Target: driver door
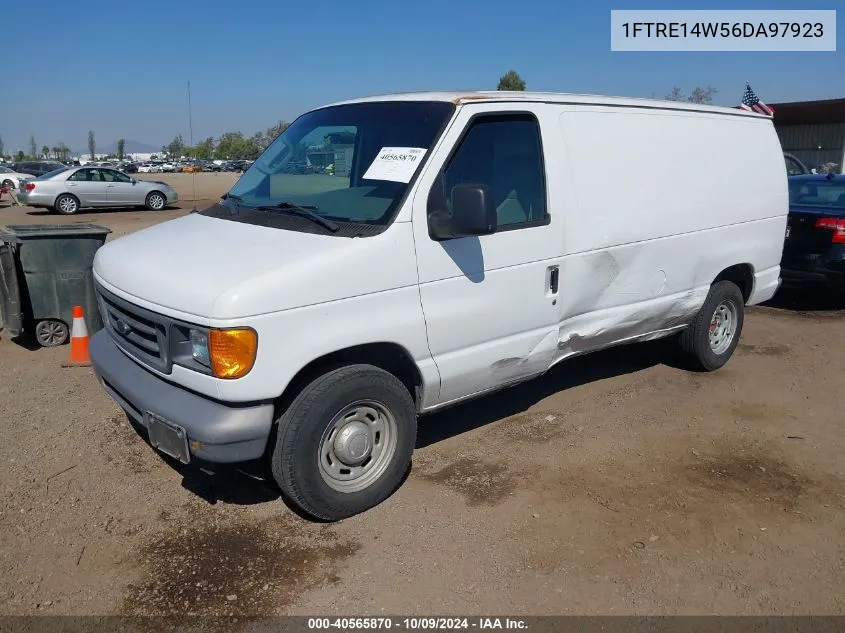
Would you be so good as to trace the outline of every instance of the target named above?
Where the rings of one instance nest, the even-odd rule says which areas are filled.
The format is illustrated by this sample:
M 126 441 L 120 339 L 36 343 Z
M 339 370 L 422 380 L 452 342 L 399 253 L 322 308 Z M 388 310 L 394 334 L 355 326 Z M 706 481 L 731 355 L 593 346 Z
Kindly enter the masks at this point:
M 511 104 L 487 104 L 483 107 L 464 106 L 435 152 L 422 178 L 413 203 L 413 226 L 418 263 L 420 291 L 430 350 L 442 378 L 438 404 L 444 404 L 534 376 L 547 370 L 556 354 L 559 318 L 557 272 L 563 241 L 560 225 L 548 203 L 546 161 L 542 146 L 553 146 L 553 128 L 539 125 L 546 110 L 543 104 L 520 104 L 517 112 Z M 494 234 L 434 241 L 429 233 L 427 219 L 428 200 L 434 187 L 440 187 L 448 207 L 454 185 L 473 183 L 490 186 L 497 210 L 498 229 Z

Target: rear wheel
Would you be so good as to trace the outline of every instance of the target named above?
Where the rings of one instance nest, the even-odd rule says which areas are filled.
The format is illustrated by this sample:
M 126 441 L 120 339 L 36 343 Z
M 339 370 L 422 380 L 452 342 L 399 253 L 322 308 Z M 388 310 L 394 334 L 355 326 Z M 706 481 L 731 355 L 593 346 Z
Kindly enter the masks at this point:
M 147 208 L 151 210 L 159 210 L 163 209 L 166 205 L 166 197 L 161 193 L 157 191 L 153 191 L 147 195 L 145 203 Z
M 694 368 L 706 371 L 713 371 L 722 367 L 731 357 L 739 341 L 744 321 L 744 298 L 738 286 L 731 281 L 721 281 L 712 285 L 704 304 L 693 322 L 680 334 L 679 343 L 681 349 Z
M 285 495 L 304 512 L 319 519 L 335 521 L 357 514 L 378 505 L 396 490 L 408 469 L 416 438 L 416 413 L 413 400 L 403 383 L 390 373 L 370 365 L 352 365 L 333 370 L 314 380 L 300 392 L 279 420 L 277 439 L 272 458 L 272 474 Z
M 79 200 L 74 196 L 70 194 L 62 194 L 55 199 L 54 208 L 58 213 L 65 215 L 71 215 L 77 213 L 80 207 Z
M 14 181 L 8 179 L 4 180 L 0 184 L 0 188 L 5 188 L 9 190 L 13 190 L 16 189 Z

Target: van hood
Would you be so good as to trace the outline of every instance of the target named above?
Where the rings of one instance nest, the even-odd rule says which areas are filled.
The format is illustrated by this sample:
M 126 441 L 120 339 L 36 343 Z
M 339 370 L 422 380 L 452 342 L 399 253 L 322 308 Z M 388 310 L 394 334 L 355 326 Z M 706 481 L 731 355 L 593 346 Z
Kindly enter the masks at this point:
M 160 308 L 211 320 L 237 319 L 396 288 L 415 283 L 411 223 L 395 224 L 383 233 L 367 238 L 349 238 L 264 227 L 194 214 L 190 214 L 110 241 L 97 251 L 93 267 L 96 276 L 119 291 Z

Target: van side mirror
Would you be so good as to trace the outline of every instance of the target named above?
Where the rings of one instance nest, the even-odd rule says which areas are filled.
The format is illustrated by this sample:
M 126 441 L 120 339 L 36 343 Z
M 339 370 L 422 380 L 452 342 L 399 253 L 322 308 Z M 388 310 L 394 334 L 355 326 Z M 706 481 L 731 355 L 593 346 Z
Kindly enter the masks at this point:
M 495 233 L 497 229 L 497 214 L 490 187 L 482 184 L 460 184 L 453 187 L 451 192 L 452 208 L 451 214 L 447 211 L 442 194 L 442 181 L 438 179 L 429 198 L 428 215 L 429 233 L 434 240 L 444 240 L 462 237 L 487 235 Z

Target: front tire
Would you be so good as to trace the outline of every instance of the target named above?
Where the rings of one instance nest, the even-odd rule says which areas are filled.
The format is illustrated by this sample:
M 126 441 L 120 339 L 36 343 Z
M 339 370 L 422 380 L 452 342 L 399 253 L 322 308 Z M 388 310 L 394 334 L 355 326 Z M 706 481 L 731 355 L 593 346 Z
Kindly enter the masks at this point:
M 162 192 L 154 191 L 148 194 L 145 201 L 146 208 L 152 210 L 160 210 L 164 209 L 167 203 L 166 197 Z
M 272 457 L 272 472 L 277 483 L 286 497 L 305 513 L 317 519 L 336 521 L 358 514 L 381 503 L 397 489 L 408 470 L 416 438 L 417 423 L 414 402 L 406 387 L 393 375 L 373 365 L 352 365 L 335 369 L 314 380 L 298 394 L 279 420 L 277 438 Z
M 731 357 L 739 341 L 744 321 L 744 298 L 738 286 L 731 281 L 721 281 L 712 285 L 704 304 L 691 324 L 680 334 L 679 341 L 680 348 L 694 369 L 706 371 L 714 371 L 722 367 Z
M 55 211 L 63 215 L 71 215 L 75 214 L 79 211 L 80 205 L 79 200 L 74 196 L 70 194 L 62 194 L 56 198 L 54 205 Z

